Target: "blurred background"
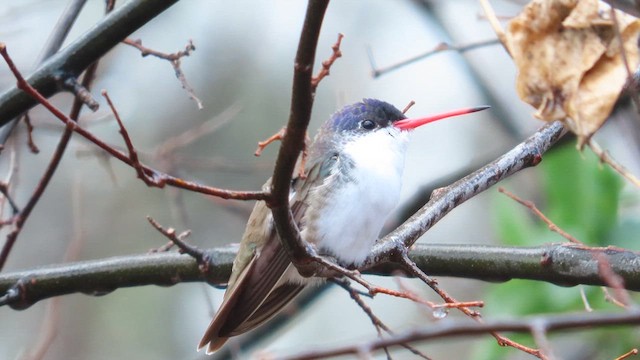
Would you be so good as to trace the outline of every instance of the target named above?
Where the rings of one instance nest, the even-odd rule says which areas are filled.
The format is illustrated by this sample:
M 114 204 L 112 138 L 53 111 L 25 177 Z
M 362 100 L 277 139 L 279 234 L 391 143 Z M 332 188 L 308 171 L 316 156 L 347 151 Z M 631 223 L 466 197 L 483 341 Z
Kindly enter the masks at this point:
M 182 177 L 220 188 L 257 190 L 271 174 L 278 145 L 271 145 L 259 159 L 253 156 L 257 142 L 275 133 L 286 123 L 289 109 L 293 62 L 305 10 L 305 1 L 228 1 L 192 0 L 179 2 L 130 37 L 166 54 L 180 50 L 192 39 L 197 51 L 181 61 L 184 74 L 205 107 L 200 111 L 178 82 L 169 63 L 152 57 L 141 57 L 139 51 L 121 43 L 102 59 L 92 92 L 102 105 L 97 112 L 84 111 L 80 122 L 109 143 L 124 146 L 116 124 L 99 91 L 107 89 L 146 164 Z M 410 117 L 488 103 L 493 109 L 475 115 L 433 124 L 414 133 L 406 162 L 403 193 L 405 204 L 425 189 L 445 185 L 491 161 L 534 132 L 542 124 L 532 118 L 532 109 L 517 98 L 514 89 L 515 68 L 501 45 L 487 46 L 463 53 L 444 52 L 373 78 L 368 51 L 381 68 L 429 51 L 442 42 L 461 46 L 495 38 L 476 1 L 395 1 L 373 0 L 365 2 L 334 1 L 329 5 L 318 46 L 316 64 L 329 57 L 338 33 L 344 34 L 341 57 L 317 89 L 310 134 L 339 107 L 370 97 L 385 100 L 400 108 L 415 99 Z M 76 136 L 49 187 L 27 223 L 3 271 L 7 272 L 63 262 L 71 239 L 80 239 L 75 260 L 86 260 L 146 252 L 167 242 L 145 219 L 148 214 L 167 227 L 193 231 L 189 241 L 203 248 L 239 242 L 252 203 L 223 201 L 184 191 L 147 188 L 130 168 L 100 156 L 95 147 Z M 60 298 L 56 335 L 45 359 L 197 359 L 195 348 L 224 292 L 201 284 L 183 284 L 166 288 L 152 286 L 118 290 L 100 298 L 77 294 Z M 590 245 L 611 244 L 637 249 L 630 236 L 637 233 L 637 194 L 589 154 L 579 155 L 572 141 L 547 156 L 540 167 L 526 170 L 501 185 L 538 204 L 557 223 Z M 454 210 L 419 241 L 435 243 L 479 243 L 530 246 L 563 241 L 512 201 L 492 189 Z M 234 355 L 243 359 L 256 351 L 286 353 L 370 338 L 377 334 L 369 320 L 344 291 L 333 286 L 291 323 L 254 348 Z M 579 289 L 520 281 L 491 285 L 469 280 L 439 279 L 442 287 L 461 300 L 486 300 L 486 318 L 503 318 L 526 313 L 559 312 L 583 308 Z M 0 0 L 0 39 L 25 75 L 34 70 L 34 63 L 68 0 Z M 25 126 L 21 124 L 0 157 L 0 177 L 6 177 L 14 157 L 18 170 L 11 184 L 18 204 L 24 204 L 38 182 L 63 129 L 53 117 L 38 107 L 31 114 L 39 156 L 28 152 Z M 0 307 L 0 359 L 15 359 L 34 346 L 49 301 L 41 302 L 22 312 Z M 529 358 L 523 354 L 498 347 L 488 336 L 423 344 L 417 347 L 436 359 L 467 358 Z M 370 303 L 377 315 L 398 331 L 436 321 L 431 312 L 409 302 L 379 295 Z M 638 146 L 630 135 L 638 130 L 613 121 L 596 138 L 633 172 L 638 173 Z M 585 335 L 553 338 L 560 354 L 616 357 L 626 351 L 624 340 L 604 349 Z M 88 1 L 66 41 L 71 42 L 103 18 L 104 1 Z M 159 155 L 168 139 L 209 122 L 220 127 L 164 156 Z M 521 1 L 491 1 L 498 15 L 509 17 L 519 13 Z M 3 62 L 0 66 L 0 90 L 8 89 L 15 81 Z M 429 300 L 438 301 L 421 283 L 406 279 L 406 285 Z M 54 97 L 55 103 L 67 112 L 73 96 L 64 93 Z M 586 289 L 595 305 L 607 306 L 599 289 Z M 623 338 L 637 336 L 636 330 L 623 329 L 609 337 Z M 371 277 L 371 282 L 396 288 L 394 279 Z M 398 358 L 411 358 L 408 352 L 396 351 Z

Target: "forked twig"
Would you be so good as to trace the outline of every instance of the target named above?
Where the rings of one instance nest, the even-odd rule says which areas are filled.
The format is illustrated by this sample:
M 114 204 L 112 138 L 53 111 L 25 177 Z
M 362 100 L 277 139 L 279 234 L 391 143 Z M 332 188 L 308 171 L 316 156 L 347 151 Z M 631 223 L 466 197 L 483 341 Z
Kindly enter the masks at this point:
M 424 273 L 409 257 L 406 250 L 401 254 L 399 254 L 398 260 L 409 273 L 417 277 L 431 288 L 447 303 L 461 303 L 437 286 L 437 282 Z M 516 342 L 494 331 L 489 332 L 497 341 L 500 346 L 509 346 L 517 349 L 542 359 L 542 355 L 539 349 L 534 349 Z M 470 309 L 466 307 L 457 307 L 461 312 L 478 322 L 483 323 L 483 320 L 479 312 Z
M 182 86 L 191 98 L 196 102 L 198 109 L 203 109 L 202 101 L 195 95 L 195 92 L 188 82 L 181 68 L 181 58 L 191 55 L 194 50 L 196 49 L 191 38 L 188 42 L 184 50 L 169 54 L 145 47 L 140 39 L 133 40 L 127 38 L 122 42 L 138 49 L 143 57 L 150 55 L 169 61 L 174 69 L 175 74 Z
M 350 296 L 369 318 L 376 329 L 380 338 L 383 336 L 382 331 L 384 331 L 389 334 L 393 334 L 393 331 L 378 317 L 374 314 L 372 309 L 365 303 L 361 297 L 359 292 L 351 286 L 348 280 L 344 279 L 332 278 L 330 280 L 341 287 L 348 292 Z M 428 356 L 407 343 L 399 344 L 419 357 L 426 359 L 430 359 Z M 391 358 L 390 353 L 388 348 L 384 346 L 384 350 L 387 355 L 387 358 Z

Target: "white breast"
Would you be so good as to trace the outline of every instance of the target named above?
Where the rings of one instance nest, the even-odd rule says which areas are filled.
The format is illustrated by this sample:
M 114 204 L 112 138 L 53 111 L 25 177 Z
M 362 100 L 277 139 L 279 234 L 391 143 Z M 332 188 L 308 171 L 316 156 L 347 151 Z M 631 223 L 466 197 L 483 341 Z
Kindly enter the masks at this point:
M 389 214 L 397 204 L 400 194 L 402 173 L 404 166 L 404 157 L 408 141 L 408 133 L 391 127 L 372 132 L 346 144 L 341 155 L 352 160 L 355 166 L 351 169 L 352 180 L 340 186 L 334 185 L 330 176 L 323 186 L 331 186 L 336 190 L 329 193 L 329 197 L 319 212 L 315 229 L 315 239 L 308 239 L 344 263 L 359 265 L 366 259 L 382 228 Z

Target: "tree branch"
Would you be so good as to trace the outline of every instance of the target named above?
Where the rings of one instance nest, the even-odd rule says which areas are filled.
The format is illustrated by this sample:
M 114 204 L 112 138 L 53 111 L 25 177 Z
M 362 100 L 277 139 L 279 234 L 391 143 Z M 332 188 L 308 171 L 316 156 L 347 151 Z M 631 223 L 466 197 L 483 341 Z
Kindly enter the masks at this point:
M 624 287 L 629 290 L 640 291 L 640 254 L 629 250 L 614 248 L 591 248 L 565 244 L 552 244 L 536 247 L 523 248 L 471 245 L 416 244 L 409 255 L 419 268 L 430 275 L 469 278 L 493 282 L 505 282 L 512 279 L 524 279 L 550 282 L 562 286 L 573 286 L 581 284 L 607 286 L 606 280 L 602 278 L 598 266 L 598 257 L 605 256 L 613 270 L 624 282 Z M 206 274 L 191 256 L 174 253 L 143 254 L 57 265 L 30 270 L 0 274 L 0 305 L 8 305 L 16 309 L 24 309 L 43 299 L 73 293 L 83 293 L 91 295 L 103 295 L 119 288 L 152 285 L 168 286 L 183 282 L 207 282 L 215 286 L 224 286 L 231 272 L 231 266 L 237 250 L 237 245 L 205 250 L 209 263 Z M 368 274 L 389 276 L 397 272 L 399 264 L 387 263 L 368 270 Z
M 375 339 L 368 341 L 363 341 L 339 347 L 324 347 L 320 349 L 302 352 L 289 356 L 276 356 L 276 358 L 289 360 L 318 359 L 350 354 L 362 355 L 388 347 L 414 342 L 479 334 L 484 334 L 492 331 L 530 333 L 540 329 L 541 333 L 545 335 L 550 331 L 587 329 L 618 325 L 636 325 L 640 323 L 640 311 L 635 310 L 630 312 L 602 313 L 554 314 L 553 315 L 526 317 L 521 319 L 489 321 L 478 323 L 457 320 L 446 323 L 440 323 L 436 326 L 426 326 L 382 339 Z
M 271 196 L 268 202 L 273 214 L 275 224 L 282 243 L 297 267 L 301 261 L 308 260 L 308 255 L 314 251 L 301 240 L 300 236 L 290 212 L 289 203 L 290 186 L 295 165 L 298 157 L 303 148 L 308 125 L 310 120 L 314 95 L 314 88 L 312 84 L 312 75 L 318 39 L 325 12 L 329 2 L 328 0 L 309 0 L 308 6 L 295 60 L 290 115 L 285 134 L 281 144 L 273 175 Z
M 92 63 L 99 59 L 121 41 L 129 35 L 175 3 L 178 0 L 130 0 L 107 16 L 89 31 L 47 60 L 33 73 L 25 80 L 47 98 L 63 90 L 60 86 L 66 78 L 76 78 Z M 20 114 L 26 111 L 37 104 L 36 100 L 16 87 L 14 87 L 0 95 L 0 126 L 4 125 Z
M 482 168 L 446 187 L 434 191 L 429 201 L 417 212 L 401 225 L 378 242 L 368 259 L 367 264 L 372 265 L 382 262 L 390 261 L 414 244 L 417 240 L 421 236 L 454 208 L 497 183 L 525 168 L 537 165 L 542 159 L 542 155 L 567 132 L 561 122 L 553 122 L 543 126 L 537 132 L 505 154 Z

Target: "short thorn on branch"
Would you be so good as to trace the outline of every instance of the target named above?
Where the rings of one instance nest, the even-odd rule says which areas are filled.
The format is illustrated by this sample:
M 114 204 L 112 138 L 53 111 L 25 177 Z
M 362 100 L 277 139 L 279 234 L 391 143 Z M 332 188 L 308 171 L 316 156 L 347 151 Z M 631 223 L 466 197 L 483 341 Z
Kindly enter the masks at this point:
M 415 105 L 415 101 L 413 100 L 411 100 L 404 108 L 402 111 L 403 114 L 407 114 L 406 113 L 413 105 Z

